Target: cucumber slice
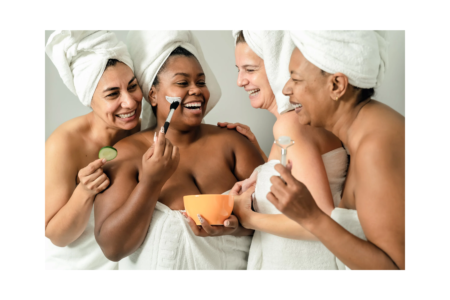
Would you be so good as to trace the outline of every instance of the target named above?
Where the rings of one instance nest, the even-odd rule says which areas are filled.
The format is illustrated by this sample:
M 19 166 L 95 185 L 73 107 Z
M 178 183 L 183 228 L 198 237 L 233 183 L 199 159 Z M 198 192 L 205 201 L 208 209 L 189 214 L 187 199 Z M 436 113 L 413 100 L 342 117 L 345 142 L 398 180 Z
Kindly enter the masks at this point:
M 101 148 L 99 152 L 99 158 L 101 159 L 105 159 L 108 161 L 110 161 L 114 159 L 117 155 L 117 151 L 115 148 L 108 146 L 104 146 L 106 147 Z

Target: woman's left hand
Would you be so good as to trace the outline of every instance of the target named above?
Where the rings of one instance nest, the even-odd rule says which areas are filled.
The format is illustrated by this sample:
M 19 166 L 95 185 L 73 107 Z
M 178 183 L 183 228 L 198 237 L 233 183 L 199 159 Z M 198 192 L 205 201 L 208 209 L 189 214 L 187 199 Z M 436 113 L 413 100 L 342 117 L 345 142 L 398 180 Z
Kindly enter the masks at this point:
M 310 224 L 316 220 L 319 215 L 323 213 L 318 206 L 306 186 L 301 182 L 300 182 L 293 177 L 290 170 L 280 164 L 277 164 L 274 169 L 281 174 L 282 179 L 278 176 L 272 176 L 270 180 L 272 184 L 271 191 L 267 195 L 267 199 L 280 211 L 285 215 L 306 228 L 308 228 Z
M 255 190 L 255 186 L 253 185 L 243 193 L 240 195 L 234 196 L 234 203 L 233 212 L 239 220 L 239 221 L 244 228 L 251 229 L 250 223 L 251 215 L 257 213 L 252 210 L 252 195 Z
M 196 224 L 192 218 L 188 216 L 186 212 L 182 212 L 188 223 L 191 229 L 196 236 L 204 237 L 213 236 L 232 235 L 236 234 L 240 227 L 239 222 L 236 216 L 232 215 L 224 221 L 224 226 L 216 225 L 211 225 L 200 215 L 197 216 L 201 222 L 201 226 L 196 225 Z

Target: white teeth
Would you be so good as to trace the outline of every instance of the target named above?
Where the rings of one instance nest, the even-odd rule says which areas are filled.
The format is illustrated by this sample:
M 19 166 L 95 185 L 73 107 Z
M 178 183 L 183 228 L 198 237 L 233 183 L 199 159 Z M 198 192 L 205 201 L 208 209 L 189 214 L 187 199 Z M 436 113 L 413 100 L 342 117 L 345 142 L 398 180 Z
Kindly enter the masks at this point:
M 290 103 L 292 104 L 294 108 L 298 108 L 302 107 L 302 104 L 298 103 Z
M 260 90 L 259 89 L 255 89 L 253 90 L 247 91 L 249 95 L 253 95 L 251 94 L 257 95 Z
M 128 114 L 119 114 L 118 116 L 121 118 L 128 118 L 134 115 L 136 111 L 134 111 Z
M 184 105 L 184 107 L 189 108 L 200 109 L 202 104 L 201 102 L 191 102 L 193 103 L 188 103 Z

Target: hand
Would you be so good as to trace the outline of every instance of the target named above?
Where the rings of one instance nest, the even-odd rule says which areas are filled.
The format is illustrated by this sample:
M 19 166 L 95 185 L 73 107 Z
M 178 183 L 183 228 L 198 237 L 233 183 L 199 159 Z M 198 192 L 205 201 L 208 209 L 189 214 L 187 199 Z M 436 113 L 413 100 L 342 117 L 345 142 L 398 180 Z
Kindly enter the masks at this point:
M 182 212 L 188 223 L 191 229 L 196 236 L 204 237 L 213 236 L 231 235 L 235 233 L 239 230 L 240 225 L 238 220 L 236 216 L 232 215 L 224 221 L 224 226 L 211 225 L 200 215 L 197 216 L 201 222 L 201 226 L 196 225 L 195 221 L 190 217 L 188 216 L 186 212 Z
M 218 122 L 217 124 L 218 126 L 223 128 L 234 129 L 241 134 L 247 138 L 258 150 L 262 156 L 265 162 L 266 160 L 267 162 L 267 157 L 260 147 L 258 142 L 255 136 L 250 129 L 249 126 L 239 123 Z
M 153 144 L 143 155 L 142 160 L 143 175 L 142 180 L 152 180 L 150 181 L 164 184 L 175 171 L 178 165 L 180 158 L 178 147 L 173 145 L 169 140 L 165 138 L 165 134 L 159 131 L 157 140 Z
M 93 197 L 107 188 L 110 182 L 108 177 L 103 171 L 102 166 L 106 163 L 106 159 L 97 159 L 89 164 L 89 165 L 82 169 L 78 173 L 78 177 L 80 182 L 80 186 L 92 197 Z
M 233 196 L 240 195 L 246 191 L 250 188 L 255 186 L 256 184 L 256 182 L 258 173 L 257 169 L 256 171 L 255 169 L 249 178 L 242 181 L 236 182 L 232 189 L 231 189 L 229 194 Z
M 234 203 L 233 212 L 236 216 L 243 227 L 249 229 L 253 229 L 250 224 L 250 220 L 251 216 L 256 213 L 251 209 L 252 201 L 252 195 L 255 190 L 255 186 L 252 186 L 246 191 L 240 195 L 234 197 Z
M 315 221 L 315 220 L 322 212 L 315 202 L 307 187 L 292 176 L 290 169 L 284 167 L 280 164 L 277 164 L 274 169 L 281 174 L 282 179 L 278 176 L 272 176 L 270 180 L 272 184 L 271 191 L 267 195 L 267 199 L 279 210 L 288 217 L 307 228 L 310 223 Z

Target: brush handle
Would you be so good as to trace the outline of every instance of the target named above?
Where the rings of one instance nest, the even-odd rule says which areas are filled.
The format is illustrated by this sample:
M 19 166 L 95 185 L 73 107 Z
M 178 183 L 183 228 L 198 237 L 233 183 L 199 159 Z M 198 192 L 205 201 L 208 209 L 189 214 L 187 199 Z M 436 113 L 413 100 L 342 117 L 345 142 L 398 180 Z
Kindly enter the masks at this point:
M 171 123 L 167 121 L 165 122 L 163 128 L 164 126 L 164 133 L 167 133 L 168 128 L 170 124 Z

